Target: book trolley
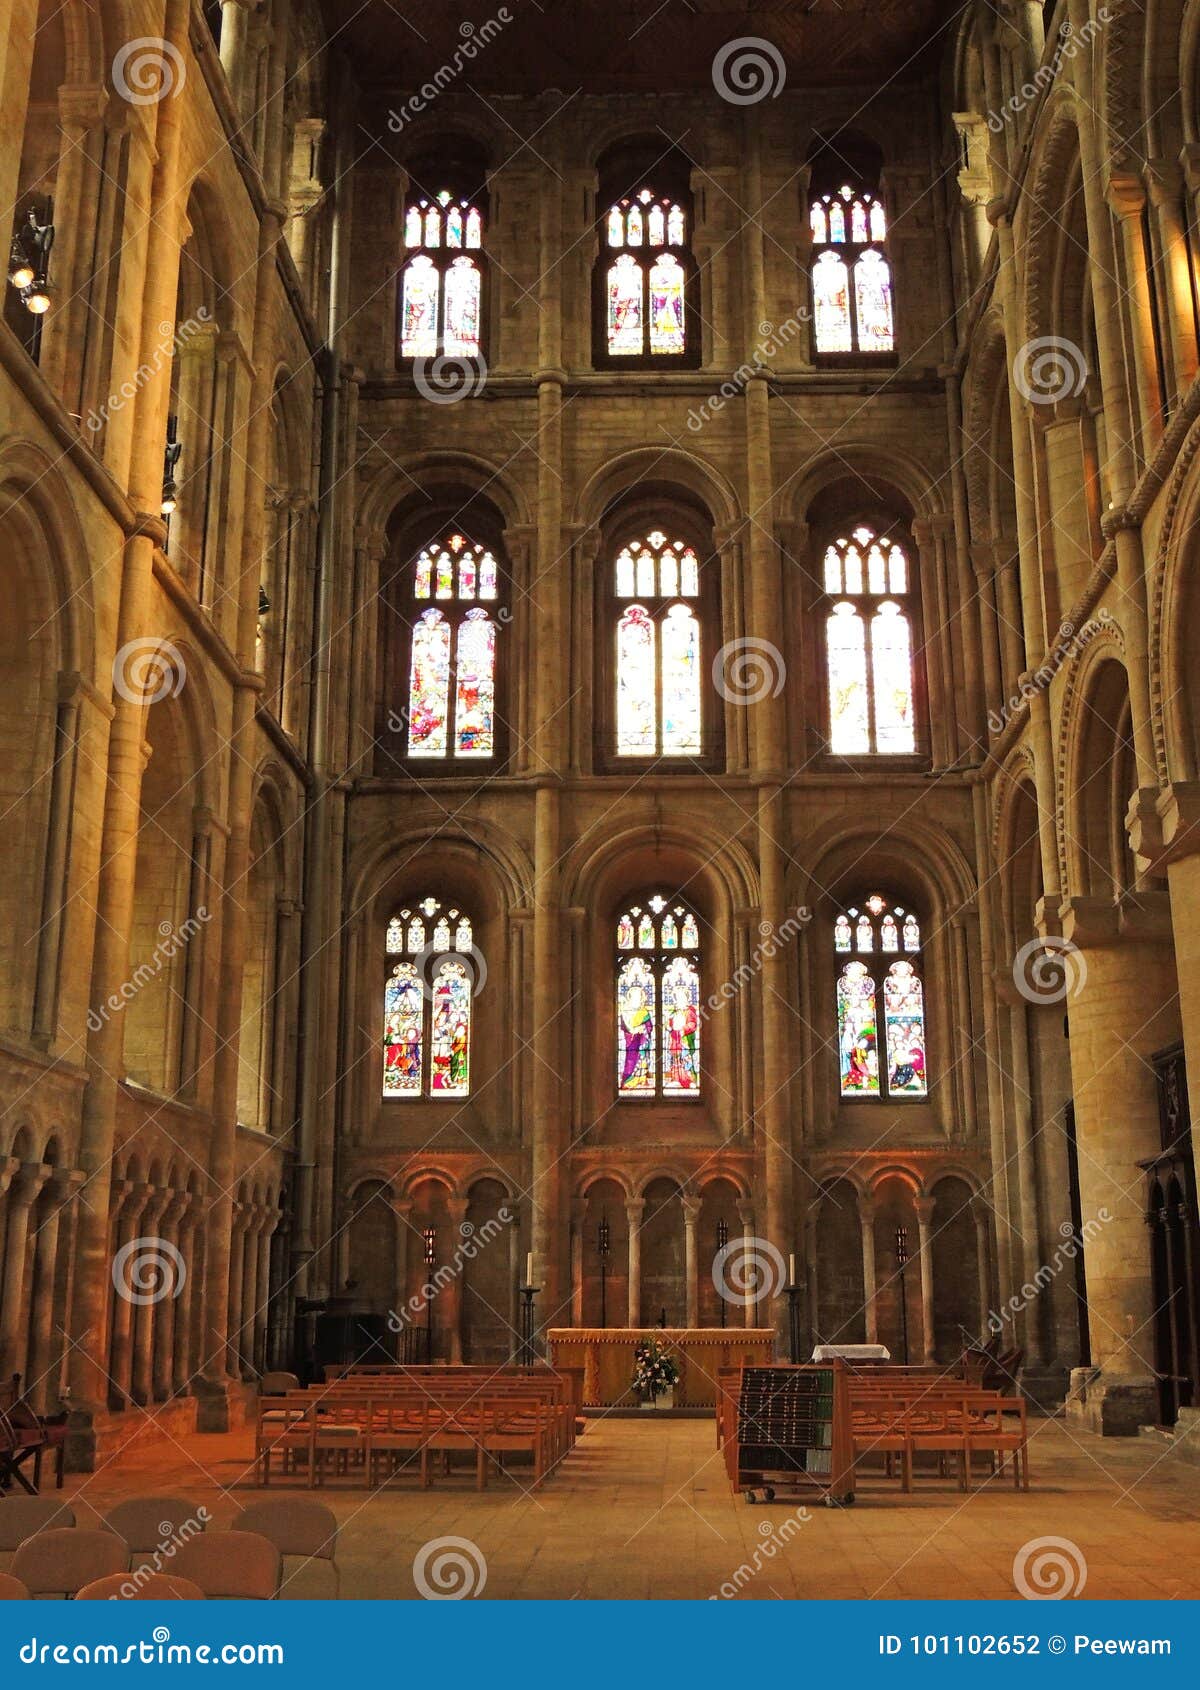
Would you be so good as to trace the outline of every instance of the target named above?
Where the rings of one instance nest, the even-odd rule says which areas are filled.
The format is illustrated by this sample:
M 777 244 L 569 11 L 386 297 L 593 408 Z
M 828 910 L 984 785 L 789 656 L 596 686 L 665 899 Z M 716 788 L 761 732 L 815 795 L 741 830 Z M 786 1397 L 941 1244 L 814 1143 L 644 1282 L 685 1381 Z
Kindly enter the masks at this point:
M 726 1460 L 732 1488 L 742 1490 L 748 1502 L 774 1500 L 777 1487 L 825 1501 L 827 1506 L 849 1505 L 854 1502 L 854 1457 L 847 1371 L 839 1361 L 821 1365 L 746 1367 L 741 1372 L 736 1414 L 736 1436 L 725 1439 Z

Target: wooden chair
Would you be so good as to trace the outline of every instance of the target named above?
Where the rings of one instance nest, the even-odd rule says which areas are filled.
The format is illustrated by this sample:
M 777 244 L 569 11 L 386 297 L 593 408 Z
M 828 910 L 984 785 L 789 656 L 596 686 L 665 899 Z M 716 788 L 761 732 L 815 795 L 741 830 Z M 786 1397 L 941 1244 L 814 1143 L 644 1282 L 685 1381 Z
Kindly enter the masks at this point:
M 29 1600 L 29 1591 L 22 1581 L 7 1572 L 0 1572 L 0 1600 Z
M 193 1581 L 210 1599 L 275 1599 L 279 1585 L 280 1555 L 274 1544 L 261 1534 L 238 1530 L 200 1534 L 182 1545 L 173 1563 L 172 1576 Z
M 52 1527 L 67 1528 L 74 1527 L 77 1521 L 74 1512 L 68 1505 L 50 1499 L 34 1496 L 11 1496 L 0 1499 L 0 1569 L 10 1569 L 13 1556 L 23 1541 L 39 1532 Z
M 323 1598 L 331 1594 L 326 1590 L 311 1591 L 305 1587 L 310 1581 L 298 1575 L 327 1566 L 334 1600 L 340 1596 L 340 1573 L 336 1560 L 338 1522 L 331 1509 L 314 1499 L 296 1496 L 269 1499 L 251 1504 L 242 1510 L 233 1523 L 233 1530 L 257 1533 L 274 1544 L 282 1559 L 279 1595 L 289 1599 Z
M 294 1373 L 278 1370 L 267 1372 L 262 1376 L 259 1386 L 260 1396 L 275 1396 L 300 1390 L 300 1380 Z
M 75 1600 L 205 1600 L 205 1592 L 191 1580 L 163 1574 L 151 1574 L 140 1580 L 131 1572 L 111 1574 L 93 1581 L 77 1591 Z
M 1029 1489 L 1029 1470 L 1027 1408 L 1024 1398 L 1010 1398 L 997 1394 L 991 1402 L 975 1405 L 967 1417 L 964 1440 L 966 1480 L 969 1488 L 972 1471 L 972 1456 L 977 1452 L 985 1452 L 991 1458 L 994 1472 L 997 1463 L 1002 1474 L 1006 1456 L 1012 1455 L 1014 1488 Z
M 34 1599 L 55 1596 L 72 1597 L 85 1585 L 107 1575 L 127 1572 L 129 1556 L 128 1547 L 122 1539 L 106 1529 L 71 1528 L 48 1528 L 27 1539 L 17 1550 L 12 1566 L 12 1574 L 25 1584 Z
M 179 1543 L 204 1530 L 207 1522 L 207 1510 L 189 1499 L 173 1495 L 152 1495 L 128 1499 L 114 1506 L 104 1517 L 104 1525 L 124 1539 L 129 1547 L 131 1568 L 148 1566 L 158 1574 L 173 1561 Z

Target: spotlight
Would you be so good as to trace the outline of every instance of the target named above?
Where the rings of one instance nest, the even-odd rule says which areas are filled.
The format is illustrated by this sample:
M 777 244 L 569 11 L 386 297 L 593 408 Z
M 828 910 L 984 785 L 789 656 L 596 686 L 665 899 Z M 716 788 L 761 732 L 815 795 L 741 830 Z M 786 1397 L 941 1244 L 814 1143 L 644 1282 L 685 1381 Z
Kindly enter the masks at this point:
M 27 308 L 35 316 L 44 315 L 50 308 L 51 294 L 48 278 L 49 259 L 55 235 L 52 219 L 52 201 L 46 201 L 45 222 L 39 220 L 37 205 L 30 206 L 25 222 L 15 230 L 11 244 L 9 278 L 11 285 L 19 291 Z
M 177 507 L 177 486 L 174 473 L 182 452 L 182 445 L 177 436 L 177 415 L 168 416 L 167 438 L 164 454 L 163 485 L 160 511 L 163 516 L 169 517 Z
M 43 281 L 34 284 L 26 289 L 23 294 L 24 303 L 29 311 L 36 316 L 42 316 L 50 310 L 51 298 L 48 286 Z

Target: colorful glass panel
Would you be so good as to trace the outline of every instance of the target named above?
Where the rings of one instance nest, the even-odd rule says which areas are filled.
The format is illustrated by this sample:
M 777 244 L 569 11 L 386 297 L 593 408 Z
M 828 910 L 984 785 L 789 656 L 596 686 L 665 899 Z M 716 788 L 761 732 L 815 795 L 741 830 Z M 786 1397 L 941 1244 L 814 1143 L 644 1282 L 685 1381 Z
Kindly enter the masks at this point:
M 816 347 L 818 351 L 835 353 L 852 351 L 853 345 L 849 297 L 849 279 L 845 262 L 829 250 L 822 254 L 813 267 L 813 295 Z
M 454 563 L 450 552 L 443 547 L 438 553 L 436 561 L 436 596 L 439 600 L 454 598 Z
M 420 616 L 413 631 L 409 696 L 409 754 L 415 757 L 442 756 L 447 752 L 450 649 L 450 626 L 438 610 L 429 609 Z
M 455 721 L 456 752 L 459 757 L 491 757 L 494 753 L 495 653 L 496 625 L 484 610 L 476 609 L 468 612 L 461 625 L 458 633 Z
M 869 918 L 866 914 L 862 914 L 858 917 L 855 932 L 855 948 L 860 952 L 871 952 L 874 947 L 874 932 Z
M 856 199 L 851 206 L 851 238 L 853 242 L 863 244 L 867 241 L 868 237 L 866 208 L 861 200 Z
M 903 939 L 905 952 L 917 952 L 920 948 L 920 928 L 916 917 L 910 913 L 904 918 L 903 931 Z
M 636 205 L 630 209 L 626 221 L 626 234 L 627 244 L 632 247 L 641 245 L 643 240 L 643 215 L 641 209 Z
M 607 239 L 610 247 L 619 248 L 624 245 L 624 220 L 620 207 L 613 207 L 608 214 L 607 231 Z
M 424 255 L 410 259 L 404 270 L 402 301 L 402 356 L 418 358 L 433 357 L 437 352 L 437 326 L 440 279 L 434 263 Z
M 817 202 L 812 205 L 810 212 L 810 228 L 814 241 L 823 245 L 828 239 L 828 228 L 825 207 L 821 202 Z
M 419 247 L 422 243 L 422 216 L 420 208 L 416 206 L 410 206 L 406 214 L 405 243 L 408 247 Z
M 682 208 L 677 205 L 672 205 L 668 214 L 667 227 L 667 234 L 668 244 L 673 247 L 682 247 L 685 243 L 685 217 Z
M 420 952 L 424 949 L 426 942 L 426 932 L 424 923 L 419 915 L 413 917 L 409 920 L 406 937 L 406 945 L 409 952 L 415 954 Z
M 850 604 L 839 604 L 827 619 L 827 656 L 830 711 L 830 746 L 835 753 L 846 755 L 870 751 L 865 633 L 862 619 Z
M 633 596 L 634 590 L 634 561 L 629 549 L 625 548 L 618 556 L 616 568 L 616 590 L 617 596 L 627 598 Z
M 832 244 L 844 244 L 846 237 L 845 213 L 843 204 L 837 200 L 830 202 L 829 211 L 829 237 Z
M 663 210 L 660 205 L 655 205 L 650 208 L 648 219 L 648 242 L 653 247 L 660 247 L 665 244 L 665 219 Z
M 479 561 L 479 597 L 483 600 L 495 600 L 498 596 L 498 567 L 496 558 L 490 551 L 484 550 Z
M 424 243 L 427 247 L 436 248 L 440 243 L 440 236 L 441 220 L 439 211 L 434 207 L 430 207 L 425 214 L 425 222 Z
M 617 631 L 617 752 L 622 755 L 652 755 L 656 749 L 656 647 L 655 626 L 646 609 L 639 605 L 632 605 L 621 617 Z
M 664 970 L 661 979 L 662 1067 L 662 1091 L 665 1096 L 696 1095 L 699 1090 L 699 976 L 695 965 L 684 956 L 673 958 Z
M 463 244 L 463 215 L 461 207 L 452 205 L 446 213 L 445 236 L 447 247 L 456 248 L 461 248 Z
M 622 254 L 608 270 L 607 336 L 608 352 L 615 356 L 640 355 L 643 349 L 642 307 L 643 291 L 643 274 L 637 262 L 627 254 Z
M 481 247 L 482 241 L 482 220 L 480 212 L 472 207 L 468 212 L 466 226 L 466 244 L 469 249 L 477 249 Z
M 694 916 L 690 912 L 684 915 L 683 928 L 683 945 L 685 949 L 697 949 L 699 945 L 699 935 L 697 923 Z
M 618 948 L 628 950 L 634 947 L 634 926 L 631 914 L 627 912 L 621 915 L 618 924 Z
M 458 562 L 458 595 L 460 599 L 471 600 L 476 597 L 477 575 L 477 558 L 474 549 L 468 548 L 461 553 Z
M 650 351 L 655 354 L 678 354 L 684 351 L 685 336 L 684 323 L 684 271 L 678 260 L 664 253 L 656 259 L 650 271 Z
M 653 1094 L 656 1080 L 655 1023 L 655 981 L 650 965 L 643 958 L 633 957 L 623 964 L 618 974 L 617 990 L 618 1046 L 617 1060 L 618 1088 L 622 1095 Z
M 837 918 L 835 924 L 835 949 L 840 952 L 850 952 L 852 943 L 850 923 L 844 914 L 840 914 Z
M 465 1097 L 468 1093 L 469 1081 L 472 979 L 462 962 L 451 960 L 441 964 L 433 983 L 432 996 L 430 1088 L 433 1096 Z
M 889 1095 L 927 1096 L 926 1043 L 922 982 L 912 964 L 904 960 L 891 964 L 884 982 L 884 1001 Z
M 418 600 L 427 600 L 431 597 L 433 560 L 431 552 L 427 548 L 418 555 L 415 572 L 414 595 Z
M 697 558 L 694 552 L 689 548 L 683 552 L 681 563 L 681 581 L 680 590 L 683 596 L 692 597 L 698 596 L 699 590 L 699 566 Z
M 874 686 L 876 750 L 882 753 L 904 753 L 915 751 L 913 713 L 911 640 L 908 620 L 895 603 L 885 602 L 872 620 L 871 641 L 872 669 Z
M 855 265 L 855 299 L 859 345 L 861 350 L 869 352 L 891 351 L 894 346 L 891 273 L 888 264 L 878 252 L 868 251 L 861 255 Z
M 843 1097 L 878 1096 L 880 1090 L 876 1014 L 875 982 L 863 964 L 851 961 L 841 972 L 837 988 L 840 1071 L 840 1092 Z
M 835 547 L 830 545 L 826 550 L 824 566 L 824 579 L 826 592 L 833 594 L 845 592 L 841 552 Z
M 388 924 L 386 935 L 386 949 L 389 954 L 399 953 L 404 948 L 403 925 L 399 918 L 393 918 Z
M 871 594 L 881 594 L 887 591 L 887 568 L 882 548 L 877 541 L 870 545 L 868 552 L 868 587 Z
M 699 624 L 694 612 L 678 603 L 670 609 L 662 624 L 662 750 L 667 753 L 698 754 L 701 748 L 701 725 Z
M 678 927 L 674 915 L 668 912 L 663 918 L 660 930 L 660 944 L 663 949 L 678 949 Z
M 385 984 L 383 1046 L 384 1056 L 383 1093 L 384 1097 L 420 1095 L 422 1085 L 423 1028 L 423 1000 L 417 969 L 407 961 L 396 968 Z
M 892 953 L 899 951 L 899 930 L 894 917 L 890 914 L 885 914 L 882 919 L 880 926 L 880 947 L 883 952 Z
M 886 218 L 883 205 L 876 201 L 872 203 L 870 214 L 870 237 L 872 241 L 881 242 L 887 237 Z
M 481 279 L 478 267 L 472 258 L 462 257 L 452 262 L 445 274 L 445 310 L 444 349 L 448 355 L 477 357 L 480 350 L 480 321 Z
M 655 945 L 655 928 L 652 914 L 648 911 L 640 914 L 638 922 L 638 944 L 640 949 L 653 949 Z

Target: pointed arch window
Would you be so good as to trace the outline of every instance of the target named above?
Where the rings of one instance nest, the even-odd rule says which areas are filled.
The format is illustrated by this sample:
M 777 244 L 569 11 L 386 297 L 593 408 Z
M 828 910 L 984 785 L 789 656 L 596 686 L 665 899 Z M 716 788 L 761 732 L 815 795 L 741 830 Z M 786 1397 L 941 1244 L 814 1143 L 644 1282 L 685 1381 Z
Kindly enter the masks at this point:
M 872 894 L 859 906 L 849 907 L 837 915 L 833 928 L 833 947 L 837 964 L 836 1000 L 839 1056 L 839 1087 L 841 1099 L 926 1098 L 929 1084 L 920 918 L 911 910 L 889 901 L 882 894 Z
M 498 751 L 496 716 L 498 640 L 502 614 L 503 575 L 495 549 L 452 529 L 421 549 L 412 565 L 412 621 L 404 727 L 408 758 L 422 762 L 472 763 L 496 758 Z
M 895 353 L 892 276 L 887 254 L 887 218 L 881 200 L 865 188 L 844 182 L 826 192 L 815 192 L 809 212 L 812 247 L 812 283 L 815 351 L 821 355 L 864 356 Z
M 683 901 L 657 892 L 635 901 L 620 914 L 616 926 L 615 1003 L 617 1028 L 616 1068 L 618 1096 L 622 1099 L 678 1100 L 699 1098 L 701 1082 L 700 1055 L 700 932 L 696 913 Z
M 473 1005 L 477 977 L 472 922 L 462 910 L 430 896 L 400 908 L 388 922 L 386 933 L 386 974 L 383 1009 L 383 1098 L 463 1099 L 469 1096 Z
M 405 220 L 405 254 L 400 277 L 398 352 L 401 360 L 428 359 L 443 355 L 465 359 L 483 356 L 484 263 L 484 217 L 481 205 L 471 196 L 458 196 L 445 188 L 432 196 L 418 193 L 409 198 Z
M 616 608 L 613 670 L 615 681 L 615 750 L 618 758 L 699 757 L 704 749 L 703 640 L 699 557 L 691 544 L 655 529 L 622 545 L 613 564 L 612 585 Z
M 910 561 L 903 544 L 863 523 L 827 546 L 823 562 L 829 749 L 836 755 L 913 755 L 917 750 L 915 649 Z
M 692 367 L 700 360 L 695 295 L 697 271 L 690 249 L 690 195 L 659 192 L 650 185 L 606 203 L 600 227 L 600 253 L 596 269 L 597 364 L 613 367 Z

